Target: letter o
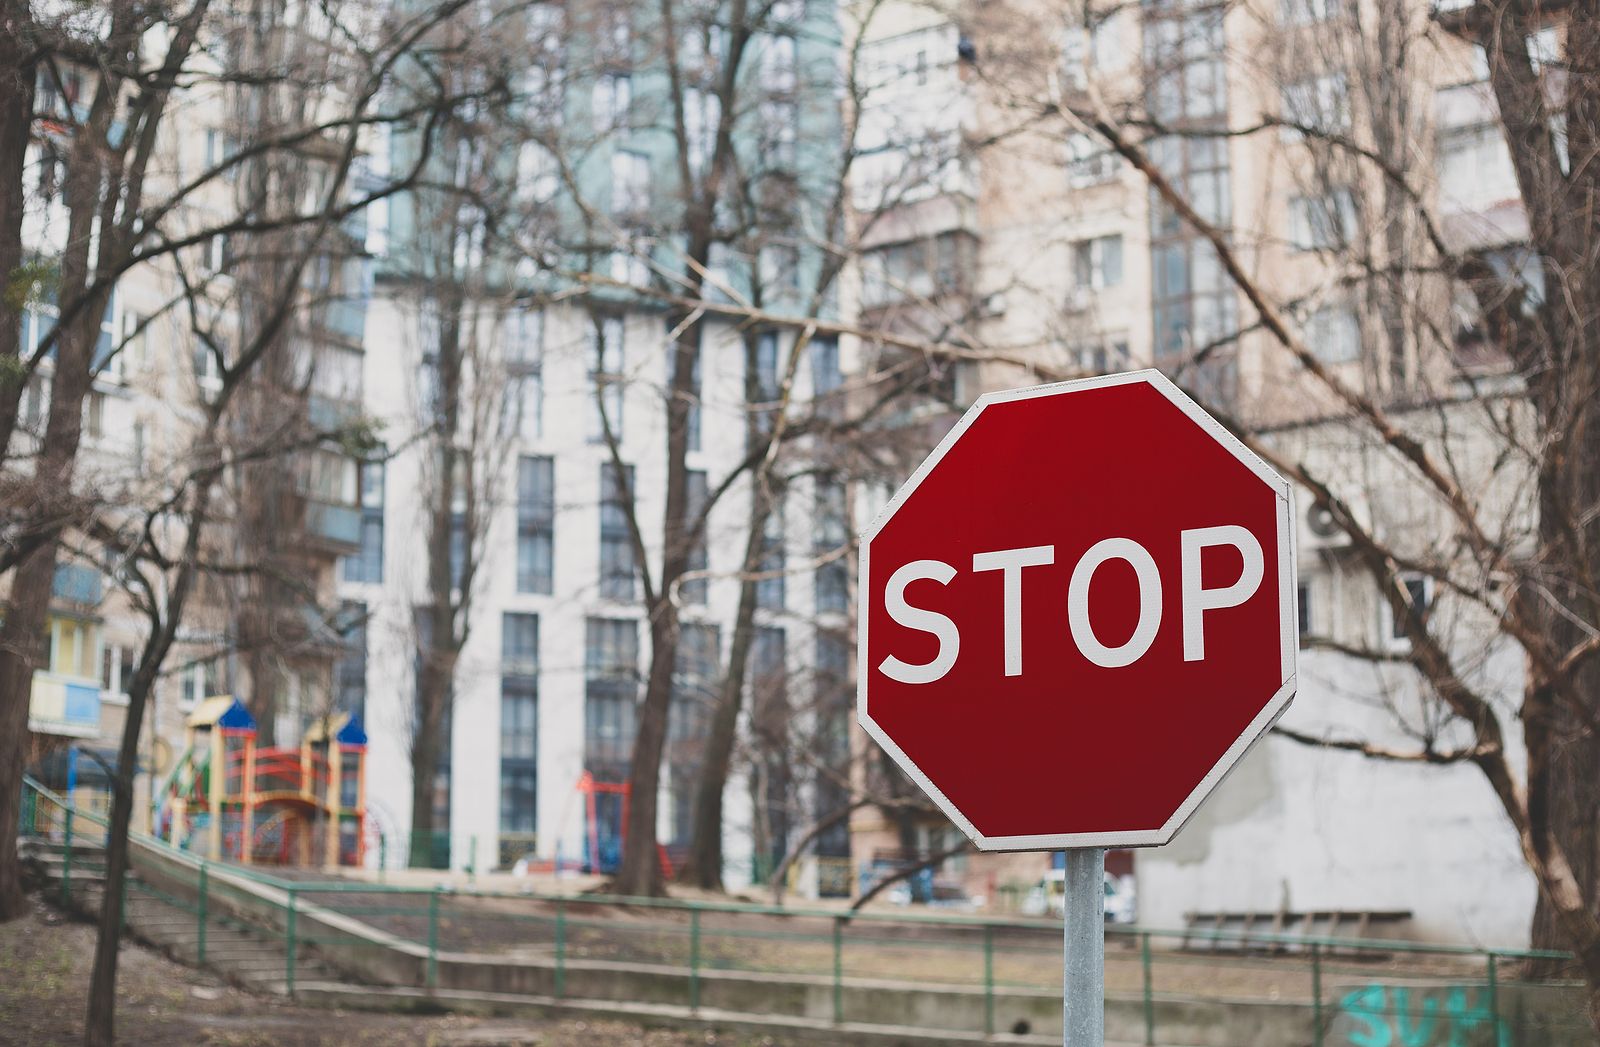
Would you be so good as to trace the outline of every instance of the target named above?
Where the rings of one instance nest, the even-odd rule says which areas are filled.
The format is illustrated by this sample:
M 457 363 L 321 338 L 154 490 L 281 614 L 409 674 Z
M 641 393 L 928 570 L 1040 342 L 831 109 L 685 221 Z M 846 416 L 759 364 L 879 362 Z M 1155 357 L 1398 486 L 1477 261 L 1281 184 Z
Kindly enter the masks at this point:
M 1159 571 L 1152 557 L 1141 545 L 1130 538 L 1106 538 L 1090 548 L 1074 567 L 1068 590 L 1068 621 L 1073 640 L 1082 654 L 1092 663 L 1107 668 L 1123 667 L 1137 661 L 1152 645 L 1159 629 L 1162 609 L 1162 592 Z M 1139 587 L 1140 607 L 1137 625 L 1128 640 L 1119 647 L 1107 647 L 1097 639 L 1089 618 L 1088 595 L 1093 575 L 1100 565 L 1111 559 L 1122 559 L 1134 567 Z

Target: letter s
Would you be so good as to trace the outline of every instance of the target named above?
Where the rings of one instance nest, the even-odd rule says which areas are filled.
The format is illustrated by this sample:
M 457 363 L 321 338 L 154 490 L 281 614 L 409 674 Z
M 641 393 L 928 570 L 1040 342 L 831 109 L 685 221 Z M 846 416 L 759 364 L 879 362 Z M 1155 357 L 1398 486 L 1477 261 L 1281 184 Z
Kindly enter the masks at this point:
M 907 663 L 892 655 L 884 659 L 878 668 L 884 675 L 900 683 L 923 684 L 935 682 L 943 677 L 953 665 L 959 652 L 960 639 L 958 627 L 949 617 L 934 611 L 913 607 L 906 602 L 905 591 L 912 581 L 930 579 L 945 585 L 957 574 L 953 567 L 939 560 L 925 559 L 908 563 L 894 572 L 887 584 L 885 592 L 885 606 L 890 619 L 907 628 L 932 634 L 939 640 L 938 652 L 932 660 L 920 665 Z

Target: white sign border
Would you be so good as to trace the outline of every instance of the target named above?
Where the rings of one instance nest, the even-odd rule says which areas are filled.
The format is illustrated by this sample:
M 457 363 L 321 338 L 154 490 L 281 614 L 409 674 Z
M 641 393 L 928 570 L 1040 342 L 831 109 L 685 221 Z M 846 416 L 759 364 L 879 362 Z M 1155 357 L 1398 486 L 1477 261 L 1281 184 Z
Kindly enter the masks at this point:
M 860 535 L 858 593 L 869 594 L 870 543 L 985 409 L 997 404 L 1133 384 L 1147 384 L 1161 393 L 1276 492 L 1279 541 L 1280 637 L 1282 686 L 1159 830 L 994 836 L 984 836 L 868 714 L 867 597 L 857 609 L 857 720 L 867 732 L 983 852 L 1161 846 L 1171 841 L 1199 806 L 1288 708 L 1296 692 L 1298 640 L 1293 492 L 1290 484 L 1158 370 L 1152 368 L 984 394 L 974 403 Z

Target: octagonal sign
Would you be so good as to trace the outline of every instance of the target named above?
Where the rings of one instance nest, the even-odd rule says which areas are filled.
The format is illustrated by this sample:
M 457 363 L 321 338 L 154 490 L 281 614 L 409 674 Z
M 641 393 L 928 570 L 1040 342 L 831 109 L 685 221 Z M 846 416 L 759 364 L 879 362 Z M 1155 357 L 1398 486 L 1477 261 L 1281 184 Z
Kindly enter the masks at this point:
M 984 850 L 1149 846 L 1167 843 L 1210 791 L 1287 707 L 1295 691 L 1296 636 L 1290 486 L 1166 378 L 1148 370 L 985 395 L 966 413 L 862 536 L 860 567 L 858 716 L 864 728 Z

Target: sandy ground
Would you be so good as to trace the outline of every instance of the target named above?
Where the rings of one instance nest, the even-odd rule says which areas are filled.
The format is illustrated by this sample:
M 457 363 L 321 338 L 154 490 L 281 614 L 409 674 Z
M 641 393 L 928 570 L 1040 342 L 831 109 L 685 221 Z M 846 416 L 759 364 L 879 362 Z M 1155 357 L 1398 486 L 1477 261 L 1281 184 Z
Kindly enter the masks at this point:
M 117 1041 L 132 1047 L 250 1047 L 336 1045 L 352 1047 L 418 1045 L 429 1047 L 489 1047 L 496 1044 L 541 1047 L 787 1047 L 776 1039 L 703 1031 L 646 1030 L 627 1023 L 571 1020 L 529 1021 L 443 1016 L 425 1018 L 304 1008 L 279 999 L 249 994 L 136 945 L 125 945 L 119 960 Z M 80 1043 L 95 933 L 89 925 L 69 921 L 37 901 L 24 919 L 0 926 L 0 1045 L 23 1047 L 62 1047 Z

